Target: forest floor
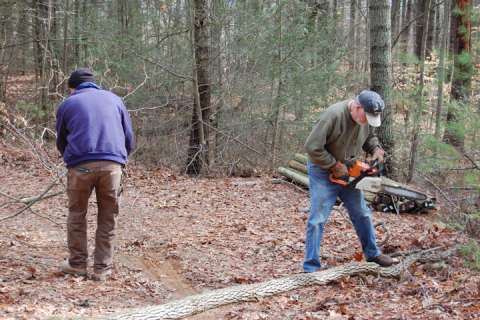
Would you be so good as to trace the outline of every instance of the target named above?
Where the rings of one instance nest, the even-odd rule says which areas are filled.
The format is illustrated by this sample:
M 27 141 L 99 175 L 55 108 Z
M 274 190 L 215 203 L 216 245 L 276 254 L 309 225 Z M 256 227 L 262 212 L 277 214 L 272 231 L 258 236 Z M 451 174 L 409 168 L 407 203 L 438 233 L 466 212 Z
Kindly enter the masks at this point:
M 45 319 L 51 317 L 89 317 L 135 307 L 155 305 L 204 291 L 247 283 L 259 282 L 301 272 L 308 194 L 288 184 L 274 184 L 271 177 L 245 178 L 208 178 L 192 179 L 162 168 L 152 170 L 133 164 L 126 184 L 118 227 L 113 279 L 103 282 L 63 275 L 57 267 L 67 257 L 66 238 L 67 200 L 65 194 L 36 203 L 33 208 L 0 223 L 0 319 Z M 187 319 L 476 319 L 480 316 L 480 274 L 465 267 L 463 257 L 453 256 L 439 265 L 413 265 L 408 275 L 399 280 L 372 276 L 350 277 L 327 285 L 307 287 L 253 302 L 228 305 Z M 419 215 L 374 213 L 374 221 L 386 222 L 392 236 L 384 249 L 387 253 L 439 246 L 452 246 L 466 241 L 466 237 L 441 223 L 441 211 Z M 52 182 L 51 174 L 27 151 L 0 143 L 0 191 L 16 198 L 38 195 Z M 326 229 L 323 246 L 327 264 L 337 266 L 353 261 L 360 251 L 359 242 L 345 214 L 336 209 Z M 94 196 L 90 202 L 88 221 L 90 252 L 92 252 L 96 208 Z M 24 206 L 17 204 L 3 205 L 8 199 L 0 195 L 0 220 L 17 212 Z

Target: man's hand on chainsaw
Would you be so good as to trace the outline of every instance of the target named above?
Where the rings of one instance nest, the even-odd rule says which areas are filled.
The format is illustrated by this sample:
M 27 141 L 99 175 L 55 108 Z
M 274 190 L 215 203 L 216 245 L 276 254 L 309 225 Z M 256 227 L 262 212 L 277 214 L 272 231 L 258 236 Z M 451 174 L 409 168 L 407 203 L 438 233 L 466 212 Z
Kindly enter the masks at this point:
M 348 170 L 347 166 L 343 163 L 339 161 L 337 161 L 335 165 L 330 168 L 330 171 L 335 178 L 339 178 L 343 177 L 348 176 Z
M 384 163 L 385 151 L 380 147 L 376 147 L 376 148 L 372 154 L 370 159 L 368 159 L 372 162 L 378 160 L 379 163 Z

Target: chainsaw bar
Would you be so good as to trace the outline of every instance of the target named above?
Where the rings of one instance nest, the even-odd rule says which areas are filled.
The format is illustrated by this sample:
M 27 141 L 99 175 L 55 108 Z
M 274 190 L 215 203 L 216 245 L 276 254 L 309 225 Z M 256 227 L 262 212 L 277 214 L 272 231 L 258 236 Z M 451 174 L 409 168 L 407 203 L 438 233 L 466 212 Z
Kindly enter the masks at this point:
M 384 193 L 392 195 L 406 198 L 414 200 L 427 200 L 427 195 L 424 194 L 410 189 L 408 189 L 401 187 L 390 186 L 384 185 L 383 187 L 383 191 Z

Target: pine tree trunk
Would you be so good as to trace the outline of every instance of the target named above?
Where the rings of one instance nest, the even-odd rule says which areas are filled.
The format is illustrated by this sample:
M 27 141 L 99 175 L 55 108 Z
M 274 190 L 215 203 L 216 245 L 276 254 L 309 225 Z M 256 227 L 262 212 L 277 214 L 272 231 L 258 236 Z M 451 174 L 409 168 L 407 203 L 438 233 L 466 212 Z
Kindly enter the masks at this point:
M 81 36 L 80 31 L 80 1 L 82 0 L 74 0 L 74 33 L 76 40 L 74 40 L 73 49 L 73 54 L 74 60 L 73 62 L 76 67 L 78 67 L 80 63 L 80 40 Z
M 406 25 L 408 30 L 404 32 L 404 37 L 403 41 L 405 44 L 405 52 L 411 52 L 412 45 L 413 39 L 414 29 L 410 23 L 413 17 L 414 12 L 413 7 L 413 0 L 407 0 L 406 14 L 405 25 Z
M 400 15 L 401 13 L 400 8 L 401 0 L 392 0 L 391 15 L 391 31 L 392 39 L 394 39 L 397 35 L 399 31 L 400 19 Z
M 283 91 L 282 52 L 282 12 L 281 7 L 280 0 L 277 0 L 277 11 L 276 15 L 277 31 L 277 40 L 278 38 L 276 62 L 277 72 L 273 74 L 276 75 L 278 83 L 276 92 L 272 107 L 272 138 L 270 154 L 271 156 L 271 160 L 270 162 L 272 171 L 275 166 L 277 151 L 277 144 L 279 129 L 279 125 L 281 110 L 281 103 Z
M 348 39 L 350 55 L 350 70 L 354 71 L 355 69 L 356 71 L 356 52 L 355 48 L 356 44 L 356 35 L 357 37 L 355 22 L 356 24 L 356 4 L 357 6 L 356 0 L 350 0 L 350 9 L 349 30 Z
M 195 65 L 194 68 L 194 94 L 195 108 L 193 109 L 192 124 L 186 169 L 186 173 L 190 175 L 197 175 L 201 173 L 204 164 L 208 169 L 208 145 L 209 137 L 210 107 L 210 100 L 209 59 L 208 10 L 208 0 L 193 0 L 193 48 Z
M 391 90 L 391 20 L 390 15 L 391 9 L 389 0 L 371 0 L 369 3 L 370 29 L 371 43 L 371 88 L 382 96 L 385 102 L 385 109 L 382 116 L 382 125 L 378 132 L 381 143 L 385 151 L 389 155 L 393 155 L 394 147 L 394 142 L 392 128 L 392 123 Z M 394 157 L 388 157 L 384 167 L 387 174 L 392 173 L 392 164 L 391 159 Z
M 425 19 L 423 17 L 417 19 L 415 25 L 415 35 L 414 52 L 416 56 L 420 59 L 421 56 L 422 44 L 423 31 L 425 23 Z M 417 17 L 421 15 L 425 16 L 426 12 L 426 4 L 427 0 L 417 0 L 415 8 L 415 13 L 414 17 Z
M 450 0 L 445 0 L 444 7 L 443 24 L 442 36 L 440 42 L 440 53 L 438 71 L 437 94 L 435 122 L 435 138 L 440 141 L 441 133 L 441 120 L 443 100 L 443 88 L 445 80 L 445 59 L 447 48 L 448 36 L 449 16 Z
M 426 57 L 431 58 L 434 42 L 435 20 L 436 12 L 439 9 L 435 6 L 431 6 L 431 9 L 429 15 L 428 32 L 427 36 L 426 51 Z
M 210 163 L 215 162 L 218 157 L 218 151 L 220 140 L 220 136 L 218 131 L 222 117 L 222 111 L 224 103 L 223 91 L 222 52 L 222 32 L 223 28 L 221 22 L 222 15 L 224 12 L 224 0 L 213 0 L 213 11 L 215 20 L 212 29 L 212 39 L 211 43 L 212 53 L 212 70 L 213 82 L 216 89 L 213 91 L 218 93 L 217 102 L 215 106 L 212 106 L 212 125 L 214 129 L 211 133 L 211 138 L 209 144 L 209 155 Z
M 447 116 L 447 124 L 444 136 L 444 141 L 463 151 L 464 147 L 464 138 L 461 130 L 463 121 L 461 120 L 460 115 L 463 104 L 468 102 L 471 88 L 471 80 L 473 72 L 473 66 L 470 53 L 471 39 L 471 24 L 472 4 L 472 0 L 456 0 L 452 2 L 451 19 L 451 46 L 454 59 L 454 71 L 451 89 L 451 99 L 457 103 L 449 105 Z M 454 110 L 458 108 L 461 110 Z
M 69 66 L 68 53 L 69 55 L 68 47 L 68 43 L 67 39 L 68 35 L 68 30 L 69 14 L 68 16 L 70 0 L 65 0 L 65 8 L 63 26 L 63 54 L 62 63 L 63 73 L 65 77 L 68 73 Z M 63 88 L 64 92 L 66 92 L 68 88 L 67 89 L 68 85 L 67 81 L 64 81 Z

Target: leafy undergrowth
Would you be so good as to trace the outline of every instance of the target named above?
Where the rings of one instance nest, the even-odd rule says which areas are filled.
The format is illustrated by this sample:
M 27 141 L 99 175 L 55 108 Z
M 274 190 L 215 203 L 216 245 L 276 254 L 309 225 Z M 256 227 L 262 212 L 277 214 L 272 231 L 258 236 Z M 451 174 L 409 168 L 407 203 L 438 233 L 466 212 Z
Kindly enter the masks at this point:
M 100 283 L 88 279 L 65 276 L 58 272 L 58 264 L 67 256 L 66 239 L 66 198 L 64 194 L 38 203 L 18 216 L 2 221 L 0 228 L 0 319 L 42 319 L 50 317 L 93 316 L 128 308 L 161 304 L 174 299 L 206 290 L 262 281 L 300 272 L 304 246 L 305 209 L 308 205 L 308 195 L 287 184 L 273 184 L 270 177 L 250 178 L 194 179 L 178 175 L 166 169 L 147 170 L 138 165 L 131 165 L 118 226 L 114 279 Z M 480 315 L 480 274 L 465 267 L 462 256 L 455 256 L 443 263 L 416 265 L 400 279 L 388 279 L 371 276 L 353 277 L 327 285 L 304 288 L 255 302 L 232 305 L 192 317 L 193 319 L 475 319 Z M 374 213 L 374 222 L 385 221 L 392 236 L 384 250 L 388 252 L 406 251 L 437 246 L 450 246 L 467 241 L 463 236 L 437 222 L 439 213 L 424 215 L 399 215 Z M 51 183 L 50 173 L 24 150 L 11 148 L 0 144 L 0 191 L 16 198 L 37 195 Z M 339 265 L 355 260 L 360 250 L 359 243 L 345 214 L 336 209 L 327 227 L 323 247 L 326 264 Z M 9 201 L 3 194 L 0 198 L 0 219 L 15 214 L 24 206 L 13 203 L 4 204 Z M 95 200 L 91 199 L 88 219 L 90 252 L 92 251 L 95 222 Z

